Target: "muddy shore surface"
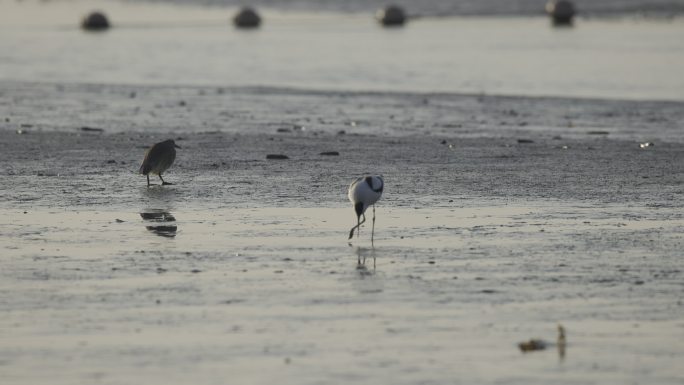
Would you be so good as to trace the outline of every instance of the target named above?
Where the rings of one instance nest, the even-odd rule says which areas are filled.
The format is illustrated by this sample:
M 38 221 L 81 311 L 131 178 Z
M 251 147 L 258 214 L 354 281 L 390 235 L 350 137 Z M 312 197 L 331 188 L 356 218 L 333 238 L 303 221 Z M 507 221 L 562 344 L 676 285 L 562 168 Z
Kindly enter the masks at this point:
M 682 253 L 684 224 L 684 107 L 683 103 L 501 97 L 481 95 L 328 92 L 269 88 L 156 87 L 2 82 L 0 89 L 0 353 L 0 371 L 11 384 L 248 383 L 321 384 L 346 382 L 408 384 L 480 383 L 531 384 L 647 383 L 681 384 L 684 328 Z M 378 207 L 375 247 L 370 246 L 368 225 L 350 245 L 345 238 L 355 219 L 345 191 L 352 178 L 367 172 L 385 175 L 386 191 Z M 182 148 L 165 178 L 175 185 L 145 187 L 145 177 L 135 174 L 147 145 L 173 137 Z M 522 354 L 515 344 L 531 338 L 543 338 L 550 344 L 545 351 Z M 554 345 L 557 322 L 567 328 L 569 344 L 561 356 Z M 267 160 L 269 154 L 285 154 L 289 159 Z

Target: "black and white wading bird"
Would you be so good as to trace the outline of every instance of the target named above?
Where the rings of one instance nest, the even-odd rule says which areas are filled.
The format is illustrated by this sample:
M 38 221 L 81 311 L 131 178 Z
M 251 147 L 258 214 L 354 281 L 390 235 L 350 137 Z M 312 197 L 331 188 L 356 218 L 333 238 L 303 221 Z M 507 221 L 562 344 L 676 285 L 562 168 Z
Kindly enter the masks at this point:
M 162 173 L 166 171 L 173 163 L 176 156 L 176 152 L 175 148 L 182 148 L 175 144 L 174 140 L 170 139 L 165 141 L 157 143 L 148 149 L 139 170 L 140 174 L 147 176 L 147 185 L 150 186 L 149 173 L 157 174 L 162 182 L 162 185 L 170 185 L 173 183 L 165 182 L 162 177 Z
M 360 226 L 366 221 L 365 212 L 368 207 L 373 206 L 373 219 L 371 241 L 373 244 L 375 217 L 375 208 L 374 204 L 379 200 L 382 194 L 384 186 L 383 180 L 381 176 L 372 176 L 368 175 L 356 179 L 350 186 L 348 192 L 348 197 L 354 207 L 357 218 L 357 225 L 351 228 L 349 239 L 353 237 L 355 228 L 358 236 Z M 363 215 L 363 220 L 360 219 Z

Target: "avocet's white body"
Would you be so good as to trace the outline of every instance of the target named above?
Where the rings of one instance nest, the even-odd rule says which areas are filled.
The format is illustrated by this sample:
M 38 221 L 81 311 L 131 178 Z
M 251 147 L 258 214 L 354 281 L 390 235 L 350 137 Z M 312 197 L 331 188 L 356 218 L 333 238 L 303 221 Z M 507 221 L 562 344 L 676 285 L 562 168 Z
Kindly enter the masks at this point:
M 348 193 L 348 197 L 354 207 L 357 218 L 357 225 L 351 229 L 349 238 L 352 239 L 354 230 L 359 228 L 365 221 L 365 212 L 367 208 L 374 205 L 381 198 L 384 187 L 384 182 L 381 176 L 372 176 L 368 175 L 356 179 L 349 187 Z M 373 240 L 374 233 L 375 213 L 373 214 L 373 227 L 371 240 Z M 361 221 L 361 216 L 363 216 L 363 221 Z

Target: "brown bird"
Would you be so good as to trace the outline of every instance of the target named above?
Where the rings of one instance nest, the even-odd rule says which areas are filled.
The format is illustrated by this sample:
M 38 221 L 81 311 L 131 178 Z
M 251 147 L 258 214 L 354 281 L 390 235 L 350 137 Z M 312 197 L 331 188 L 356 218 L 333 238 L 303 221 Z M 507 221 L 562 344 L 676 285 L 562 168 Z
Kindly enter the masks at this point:
M 182 148 L 175 144 L 174 140 L 170 139 L 165 141 L 157 143 L 148 149 L 139 170 L 139 173 L 147 176 L 147 185 L 150 186 L 149 173 L 157 174 L 162 182 L 162 185 L 170 185 L 173 183 L 165 182 L 162 177 L 162 173 L 166 171 L 174 162 L 176 155 L 175 148 Z

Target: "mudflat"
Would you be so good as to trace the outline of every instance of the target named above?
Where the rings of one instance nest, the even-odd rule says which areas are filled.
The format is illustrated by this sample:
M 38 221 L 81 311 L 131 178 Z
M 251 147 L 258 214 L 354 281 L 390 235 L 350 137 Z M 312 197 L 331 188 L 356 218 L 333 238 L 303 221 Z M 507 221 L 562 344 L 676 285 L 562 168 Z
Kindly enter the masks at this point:
M 0 370 L 8 383 L 271 383 L 314 384 L 343 382 L 408 384 L 479 383 L 681 383 L 684 374 L 679 364 L 684 356 L 682 244 L 684 167 L 682 103 L 418 93 L 329 92 L 279 88 L 92 85 L 3 82 L 0 91 L 0 311 Z M 376 209 L 375 245 L 370 245 L 370 227 L 363 226 L 359 238 L 345 239 L 356 218 L 345 194 L 349 182 L 362 173 L 382 174 L 387 188 Z M 182 148 L 164 178 L 175 185 L 146 187 L 145 177 L 135 174 L 147 146 L 171 138 Z M 521 353 L 516 343 L 538 337 L 549 342 L 545 351 Z M 558 323 L 567 329 L 567 344 L 562 354 L 554 345 Z M 267 155 L 285 155 L 288 159 L 267 159 Z

